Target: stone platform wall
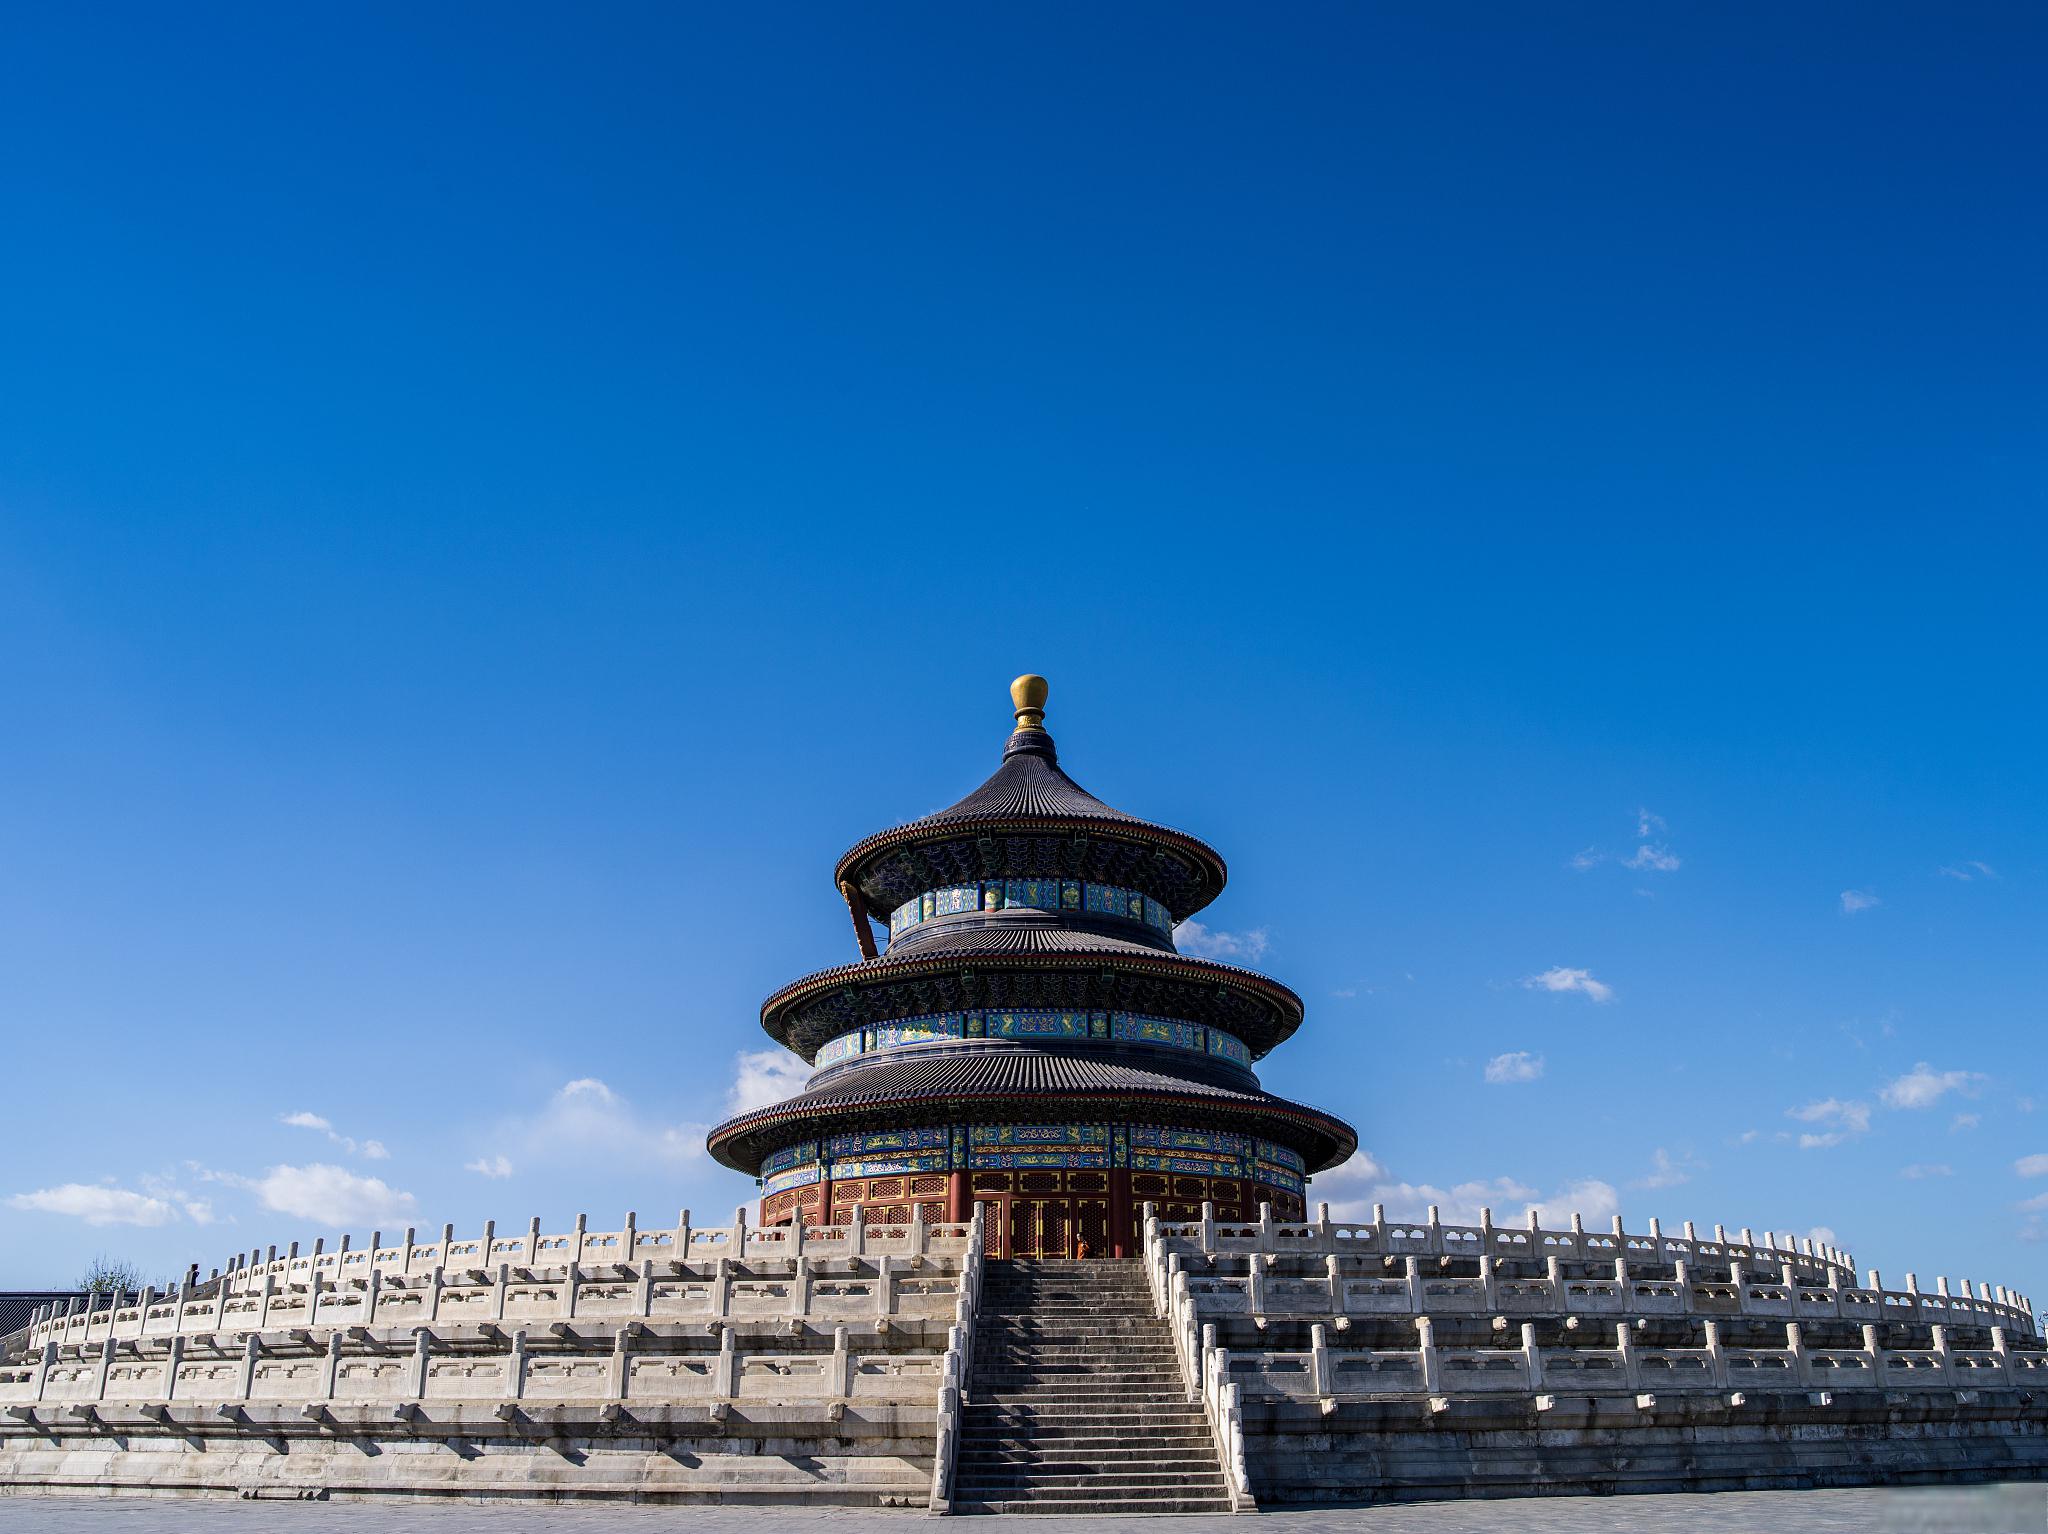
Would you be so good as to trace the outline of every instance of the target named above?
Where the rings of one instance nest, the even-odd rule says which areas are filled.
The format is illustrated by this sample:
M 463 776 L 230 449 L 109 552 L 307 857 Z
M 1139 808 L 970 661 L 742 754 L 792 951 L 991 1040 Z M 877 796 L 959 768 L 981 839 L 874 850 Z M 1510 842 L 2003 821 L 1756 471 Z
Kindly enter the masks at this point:
M 257 1258 L 202 1287 L 87 1314 L 82 1306 L 42 1317 L 0 1367 L 0 1490 L 287 1495 L 597 1496 L 925 1506 L 932 1492 L 970 1339 L 981 1269 L 979 1222 L 761 1233 L 739 1223 L 712 1231 L 613 1232 L 519 1237 L 516 1258 L 485 1267 L 495 1238 L 341 1252 Z
M 1157 1307 L 1172 1321 L 1182 1364 L 1243 1493 L 1268 1504 L 1572 1491 L 1715 1489 L 2048 1475 L 2048 1357 L 2025 1297 L 1999 1287 L 1939 1280 L 1933 1293 L 1884 1287 L 1875 1271 L 1859 1286 L 1848 1253 L 1695 1232 L 1564 1231 L 1418 1222 L 1335 1223 L 1313 1223 L 1146 1222 L 1146 1263 Z

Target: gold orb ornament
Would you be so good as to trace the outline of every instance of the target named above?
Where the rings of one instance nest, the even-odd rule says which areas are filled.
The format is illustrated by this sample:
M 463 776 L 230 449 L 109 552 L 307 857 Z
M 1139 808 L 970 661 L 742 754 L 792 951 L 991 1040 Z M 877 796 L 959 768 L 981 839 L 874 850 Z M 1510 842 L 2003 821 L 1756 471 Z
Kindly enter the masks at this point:
M 1015 731 L 1042 730 L 1044 708 L 1049 692 L 1049 684 L 1043 676 L 1027 674 L 1015 679 L 1010 687 L 1016 722 Z

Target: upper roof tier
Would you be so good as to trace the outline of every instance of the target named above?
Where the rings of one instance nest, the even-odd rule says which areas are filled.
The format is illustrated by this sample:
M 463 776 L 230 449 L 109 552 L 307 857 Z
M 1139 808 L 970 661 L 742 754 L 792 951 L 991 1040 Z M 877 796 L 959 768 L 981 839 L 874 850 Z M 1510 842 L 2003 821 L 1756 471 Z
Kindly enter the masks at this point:
M 1226 882 L 1227 868 L 1219 854 L 1195 837 L 1115 810 L 1080 787 L 1059 767 L 1055 745 L 1042 724 L 1048 685 L 1041 676 L 1018 677 L 1011 687 L 1016 723 L 997 771 L 963 799 L 945 810 L 864 839 L 841 856 L 834 874 L 842 890 L 855 889 L 875 919 L 885 922 L 898 906 L 929 891 L 986 879 L 1068 878 L 1132 889 L 1164 904 L 1178 922 L 1214 901 Z

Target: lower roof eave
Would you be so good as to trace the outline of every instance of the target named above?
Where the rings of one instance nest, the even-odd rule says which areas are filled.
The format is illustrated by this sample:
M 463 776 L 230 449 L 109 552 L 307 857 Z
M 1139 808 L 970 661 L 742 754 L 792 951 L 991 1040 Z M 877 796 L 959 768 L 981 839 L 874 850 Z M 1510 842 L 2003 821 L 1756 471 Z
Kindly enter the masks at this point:
M 710 1153 L 720 1164 L 754 1177 L 767 1155 L 793 1139 L 867 1127 L 878 1120 L 919 1125 L 961 1119 L 1001 1122 L 1019 1112 L 1044 1118 L 1050 1104 L 1045 1096 L 1029 1094 L 948 1095 L 921 1094 L 781 1112 L 779 1105 L 757 1110 L 713 1128 L 706 1141 Z M 1133 1117 L 1128 1108 L 1176 1108 L 1193 1123 L 1218 1122 L 1256 1133 L 1303 1154 L 1310 1175 L 1341 1165 L 1357 1148 L 1356 1132 L 1340 1120 L 1319 1110 L 1275 1098 L 1259 1102 L 1233 1102 L 1205 1094 L 1181 1094 L 1168 1091 L 1069 1091 L 1054 1100 L 1063 1113 L 1080 1106 L 1127 1105 L 1122 1117 Z

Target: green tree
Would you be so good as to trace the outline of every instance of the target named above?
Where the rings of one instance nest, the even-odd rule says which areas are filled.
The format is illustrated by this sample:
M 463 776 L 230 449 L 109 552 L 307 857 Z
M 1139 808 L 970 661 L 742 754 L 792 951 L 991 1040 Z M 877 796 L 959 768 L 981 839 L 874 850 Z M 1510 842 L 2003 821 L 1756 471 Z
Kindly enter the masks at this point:
M 100 1254 L 94 1257 L 86 1271 L 77 1282 L 77 1288 L 84 1293 L 124 1295 L 139 1292 L 143 1282 L 140 1269 L 134 1263 Z

